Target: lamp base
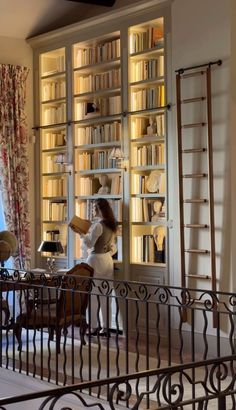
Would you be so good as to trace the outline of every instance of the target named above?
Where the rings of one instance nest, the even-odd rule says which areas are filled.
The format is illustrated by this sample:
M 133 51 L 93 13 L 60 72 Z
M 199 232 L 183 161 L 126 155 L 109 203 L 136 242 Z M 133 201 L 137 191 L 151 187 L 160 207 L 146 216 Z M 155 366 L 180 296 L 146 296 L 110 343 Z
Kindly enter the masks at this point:
M 47 259 L 47 263 L 49 271 L 50 274 L 54 274 L 56 272 L 55 259 L 51 257 L 48 257 Z

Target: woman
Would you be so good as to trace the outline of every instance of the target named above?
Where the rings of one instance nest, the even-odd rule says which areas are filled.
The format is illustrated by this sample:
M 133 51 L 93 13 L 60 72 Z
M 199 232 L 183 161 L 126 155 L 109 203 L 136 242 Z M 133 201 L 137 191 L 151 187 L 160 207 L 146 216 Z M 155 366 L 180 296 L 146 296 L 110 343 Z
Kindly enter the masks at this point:
M 94 277 L 96 278 L 113 279 L 114 269 L 112 256 L 116 251 L 115 240 L 115 236 L 118 224 L 115 218 L 109 203 L 106 199 L 100 198 L 93 201 L 93 216 L 94 220 L 87 234 L 80 234 L 83 239 L 83 244 L 87 249 L 89 254 L 86 261 L 94 270 Z M 91 334 L 94 335 L 98 333 L 101 335 L 106 335 L 110 326 L 107 320 L 107 312 L 106 308 L 107 298 L 102 296 L 101 295 L 100 300 L 102 319 L 102 325 L 103 327 L 99 333 L 98 326 L 98 299 L 96 295 L 91 298 Z M 109 323 L 111 318 L 111 310 L 109 307 Z M 102 283 L 101 282 L 94 283 L 98 286 Z M 108 298 L 108 302 L 110 302 L 110 298 Z

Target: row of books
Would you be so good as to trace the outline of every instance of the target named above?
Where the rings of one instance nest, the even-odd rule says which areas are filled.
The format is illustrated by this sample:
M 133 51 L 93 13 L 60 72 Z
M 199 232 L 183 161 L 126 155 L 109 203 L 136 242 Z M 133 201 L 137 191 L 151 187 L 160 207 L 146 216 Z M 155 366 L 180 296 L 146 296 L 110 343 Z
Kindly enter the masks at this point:
M 136 91 L 132 91 L 131 96 L 131 110 L 134 111 L 149 109 L 154 109 L 152 108 L 160 107 L 165 105 L 165 90 L 164 85 L 161 85 L 153 87 L 140 89 Z
M 158 251 L 153 237 L 152 235 L 144 235 L 142 236 L 134 236 L 132 245 L 133 249 L 133 262 L 136 263 L 144 262 L 149 263 L 165 263 L 165 251 Z
M 61 154 L 51 155 L 44 155 L 43 160 L 43 173 L 50 173 L 65 172 L 66 170 L 66 164 L 60 163 L 55 162 L 58 155 L 65 155 L 60 153 Z
M 96 126 L 80 127 L 76 127 L 75 142 L 76 145 L 86 145 L 103 143 L 115 141 L 120 141 L 121 137 L 121 123 L 116 121 L 108 123 L 100 124 Z
M 138 198 L 132 198 L 132 221 L 135 222 L 158 222 L 159 218 L 160 220 L 165 218 L 165 210 L 164 201 L 162 204 L 160 212 L 157 214 L 154 209 L 154 205 L 157 201 L 156 199 Z
M 93 201 L 91 200 L 86 200 L 84 201 L 77 201 L 76 206 L 76 214 L 80 216 L 81 218 L 91 220 L 93 219 L 93 215 L 92 211 L 93 207 Z M 109 199 L 108 201 L 113 211 L 115 217 L 118 222 L 122 221 L 122 202 L 121 200 L 117 200 Z
M 96 150 L 93 152 L 84 152 L 80 154 L 75 155 L 75 169 L 76 171 L 83 170 L 100 169 L 115 168 L 117 164 L 116 159 L 110 158 L 110 155 L 112 150 L 108 150 Z
M 53 197 L 66 196 L 67 194 L 67 182 L 66 178 L 44 178 L 43 185 L 43 196 L 46 197 Z
M 136 61 L 131 63 L 131 82 L 142 81 L 149 79 L 155 78 L 159 77 L 164 76 L 164 56 L 159 56 L 158 58 L 146 60 L 142 60 Z
M 75 195 L 78 196 L 88 196 L 92 195 L 99 194 L 99 190 L 101 186 L 97 177 L 79 177 L 77 174 L 75 177 Z M 107 194 L 114 195 L 118 195 L 122 193 L 122 187 L 121 176 L 118 174 L 110 174 L 108 180 L 108 187 Z
M 121 111 L 121 99 L 120 95 L 115 96 L 100 98 L 96 101 L 96 105 L 97 109 L 93 112 L 88 112 L 88 103 L 86 102 L 77 102 L 75 105 L 75 114 L 76 120 L 80 120 L 92 117 L 102 116 L 115 115 L 120 113 Z
M 96 74 L 92 74 L 85 76 L 76 76 L 75 79 L 75 93 L 81 93 L 92 92 L 105 89 L 116 87 L 120 87 L 121 83 L 121 73 L 120 68 L 119 68 Z
M 159 114 L 159 115 L 148 117 L 138 117 L 132 118 L 131 123 L 131 135 L 133 139 L 135 138 L 139 138 L 145 136 L 147 136 L 147 130 L 151 122 L 152 122 L 153 130 L 153 136 L 164 136 L 165 134 L 165 118 L 163 114 Z
M 153 182 L 152 189 L 149 191 L 147 187 L 150 176 L 149 175 L 135 174 L 132 175 L 132 192 L 133 194 L 137 194 L 154 193 L 165 194 L 166 190 L 166 182 L 165 173 L 160 171 L 155 171 L 155 175 L 153 175 Z
M 112 40 L 98 44 L 94 47 L 88 47 L 80 48 L 76 49 L 75 60 L 74 65 L 79 68 L 85 66 L 107 61 L 121 57 L 120 56 L 120 39 L 118 38 L 113 40 Z
M 43 203 L 43 220 L 50 221 L 66 221 L 67 219 L 67 205 L 66 201 L 54 201 L 44 200 Z
M 130 33 L 129 41 L 130 45 L 130 54 L 134 53 L 144 51 L 144 50 L 153 48 L 158 46 L 163 47 L 163 32 L 162 28 L 156 27 L 149 27 L 149 28 Z
M 66 144 L 66 133 L 64 129 L 63 130 L 57 131 L 46 131 L 43 133 L 42 144 L 42 149 L 47 149 L 54 148 L 67 145 Z
M 56 55 L 52 57 L 51 55 L 49 56 L 43 56 L 42 59 L 42 74 L 43 76 L 50 75 L 56 73 L 65 71 L 65 55 L 63 54 L 59 55 Z
M 52 81 L 44 81 L 42 85 L 42 101 L 53 100 L 53 99 L 64 98 L 66 94 L 66 86 L 65 79 L 56 79 Z
M 66 107 L 65 103 L 60 103 L 60 104 L 44 107 L 43 112 L 43 125 L 48 125 L 53 124 L 62 123 L 66 121 Z
M 136 147 L 138 146 L 133 147 L 132 151 L 133 157 L 133 162 L 134 166 L 143 166 L 160 164 L 164 164 L 165 162 L 165 154 L 164 143 L 161 143 L 157 144 L 152 144 L 140 146 Z

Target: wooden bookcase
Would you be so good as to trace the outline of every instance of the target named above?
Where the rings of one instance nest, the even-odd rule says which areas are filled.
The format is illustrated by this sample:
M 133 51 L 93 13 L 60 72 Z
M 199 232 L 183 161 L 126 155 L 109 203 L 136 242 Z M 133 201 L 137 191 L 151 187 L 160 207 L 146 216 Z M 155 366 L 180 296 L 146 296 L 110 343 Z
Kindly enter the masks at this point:
M 35 49 L 35 71 L 37 75 L 35 86 L 36 103 L 35 122 L 38 126 L 36 149 L 37 182 L 41 189 L 36 199 L 40 205 L 38 209 L 39 224 L 36 228 L 36 239 L 39 244 L 42 239 L 59 238 L 64 248 L 64 254 L 57 256 L 57 263 L 62 267 L 71 266 L 83 259 L 80 238 L 68 228 L 68 223 L 74 214 L 91 220 L 92 201 L 99 196 L 109 200 L 119 223 L 117 242 L 118 251 L 116 265 L 119 271 L 119 278 L 136 279 L 151 278 L 156 282 L 162 282 L 166 276 L 168 260 L 168 195 L 167 188 L 168 172 L 166 89 L 167 80 L 166 65 L 166 22 L 170 10 L 152 5 L 146 9 L 144 5 L 134 13 L 130 9 L 129 19 L 125 13 L 117 19 L 112 13 L 111 24 L 104 24 L 102 16 L 92 26 L 92 21 L 63 28 L 52 38 L 47 34 L 31 40 L 31 44 Z M 45 261 L 44 255 L 40 255 L 39 266 Z M 120 158 L 115 158 L 114 152 L 120 152 Z

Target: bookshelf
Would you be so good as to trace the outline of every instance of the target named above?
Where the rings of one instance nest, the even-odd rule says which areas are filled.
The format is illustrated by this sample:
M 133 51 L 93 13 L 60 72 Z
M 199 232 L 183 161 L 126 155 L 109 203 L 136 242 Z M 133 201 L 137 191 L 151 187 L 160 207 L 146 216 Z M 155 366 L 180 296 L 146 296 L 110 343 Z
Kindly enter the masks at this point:
M 131 163 L 130 171 L 131 187 L 130 230 L 130 264 L 145 266 L 166 266 L 166 253 L 165 249 L 166 235 L 166 167 L 165 118 L 165 72 L 164 49 L 164 24 L 163 17 L 140 25 L 130 26 L 129 31 L 129 105 L 130 117 L 129 124 Z
M 68 229 L 68 223 L 75 214 L 82 218 L 92 220 L 92 202 L 95 198 L 103 197 L 109 200 L 119 224 L 117 243 L 116 278 L 162 282 L 168 269 L 168 216 L 167 173 L 168 167 L 166 93 L 167 80 L 166 65 L 166 21 L 170 21 L 169 10 L 153 4 L 146 10 L 144 4 L 134 12 L 122 12 L 124 17 L 112 17 L 112 24 L 105 23 L 103 18 L 89 21 L 68 28 L 63 28 L 51 38 L 50 33 L 35 40 L 35 67 L 39 74 L 35 93 L 37 97 L 36 121 L 39 125 L 40 144 L 36 146 L 37 169 L 39 169 L 40 193 L 37 199 L 40 204 L 40 228 L 36 229 L 38 242 L 54 235 L 62 242 L 65 252 L 57 262 L 63 269 L 85 259 L 79 235 Z M 121 152 L 124 162 L 113 158 L 114 148 Z
M 121 94 L 121 71 L 120 32 L 115 32 L 105 36 L 87 41 L 74 44 L 73 49 L 73 101 L 75 126 L 74 127 L 74 182 L 75 214 L 86 219 L 92 219 L 92 200 L 98 197 L 103 197 L 108 200 L 120 225 L 119 234 L 117 238 L 117 244 L 118 252 L 117 257 L 118 261 L 122 261 L 122 244 L 121 235 L 123 190 L 122 172 L 117 166 L 117 162 L 111 155 L 113 147 L 121 147 L 122 141 Z M 83 250 L 79 235 L 74 235 L 74 254 L 77 261 L 83 259 Z
M 64 249 L 64 253 L 59 256 L 53 255 L 57 258 L 65 258 L 67 254 L 67 170 L 64 162 L 67 156 L 67 150 L 66 109 L 66 80 L 65 57 L 65 48 L 60 48 L 40 55 L 40 83 L 39 87 L 40 91 L 40 140 L 41 198 L 41 239 L 46 240 L 60 240 Z M 43 253 L 42 256 L 48 256 Z

